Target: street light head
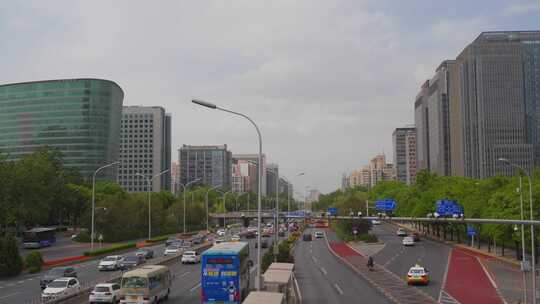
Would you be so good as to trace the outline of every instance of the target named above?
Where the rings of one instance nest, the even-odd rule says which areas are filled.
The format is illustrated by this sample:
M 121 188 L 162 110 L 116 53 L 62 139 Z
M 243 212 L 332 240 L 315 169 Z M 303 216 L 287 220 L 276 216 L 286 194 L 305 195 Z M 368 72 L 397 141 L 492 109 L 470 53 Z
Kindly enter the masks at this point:
M 300 173 L 296 176 L 304 176 L 305 174 L 303 171 L 302 173 Z
M 193 98 L 192 102 L 199 105 L 209 108 L 214 109 L 218 108 L 217 107 L 216 105 L 202 100 L 194 99 Z
M 506 163 L 509 163 L 509 160 L 505 158 L 499 158 L 498 161 Z

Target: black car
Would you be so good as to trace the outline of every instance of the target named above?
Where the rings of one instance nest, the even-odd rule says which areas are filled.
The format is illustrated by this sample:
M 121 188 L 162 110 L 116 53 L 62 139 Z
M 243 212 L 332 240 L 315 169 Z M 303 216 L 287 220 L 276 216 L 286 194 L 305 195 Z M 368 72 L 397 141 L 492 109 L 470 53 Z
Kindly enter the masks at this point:
M 269 241 L 267 239 L 263 238 L 261 240 L 261 248 L 268 248 L 269 246 Z M 258 248 L 258 242 L 255 242 L 255 248 Z
M 76 270 L 72 267 L 55 267 L 50 270 L 40 279 L 40 283 L 41 289 L 45 289 L 48 284 L 56 279 L 63 277 L 72 277 L 76 278 L 77 274 Z
M 137 256 L 141 256 L 145 258 L 146 260 L 151 259 L 154 257 L 154 253 L 153 250 L 149 249 L 140 249 L 134 254 Z
M 166 246 L 168 246 L 176 242 L 181 241 L 178 238 L 174 237 L 169 237 L 166 241 Z
M 303 234 L 303 241 L 312 241 L 312 235 L 310 234 Z
M 138 266 L 144 263 L 145 261 L 144 257 L 135 255 L 131 255 L 133 256 L 125 256 L 121 263 L 120 264 L 120 268 L 125 270 L 126 269 L 133 268 Z

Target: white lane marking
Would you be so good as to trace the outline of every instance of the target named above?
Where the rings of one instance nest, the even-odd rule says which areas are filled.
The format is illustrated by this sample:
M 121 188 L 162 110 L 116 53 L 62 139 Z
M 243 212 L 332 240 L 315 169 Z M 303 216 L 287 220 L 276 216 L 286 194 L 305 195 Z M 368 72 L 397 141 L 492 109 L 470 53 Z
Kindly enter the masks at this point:
M 0 299 L 4 299 L 10 297 L 11 297 L 20 293 L 21 292 L 16 292 L 11 294 L 10 294 L 0 297 Z
M 14 285 L 16 284 L 12 283 L 7 285 L 9 287 L 15 286 Z
M 333 285 L 340 294 L 341 295 L 345 294 L 344 293 L 342 289 L 341 289 L 337 283 L 333 283 L 335 284 Z
M 16 283 L 20 284 L 25 282 L 24 281 L 19 281 Z
M 183 277 L 189 274 L 191 272 L 188 272 L 190 271 L 186 272 L 179 276 L 179 277 Z
M 190 292 L 193 292 L 198 289 L 201 285 L 201 283 L 198 283 L 197 285 L 190 289 Z
M 327 275 L 328 273 L 324 267 L 319 267 L 321 271 L 324 275 Z
M 317 260 L 315 256 L 312 256 L 312 259 L 314 263 L 317 263 Z
M 454 249 L 451 249 L 448 253 L 447 263 L 446 264 L 445 271 L 443 276 L 443 280 L 441 286 L 441 291 L 444 290 L 446 284 L 447 276 L 449 268 L 449 265 L 451 260 L 452 250 Z M 439 303 L 441 300 L 441 292 L 439 295 Z

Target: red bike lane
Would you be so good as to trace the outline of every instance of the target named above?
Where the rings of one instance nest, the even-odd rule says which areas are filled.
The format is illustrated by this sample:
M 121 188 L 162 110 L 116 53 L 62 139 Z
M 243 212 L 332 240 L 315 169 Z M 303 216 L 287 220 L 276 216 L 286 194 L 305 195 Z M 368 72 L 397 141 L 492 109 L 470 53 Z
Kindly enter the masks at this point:
M 443 290 L 449 294 L 462 304 L 502 304 L 504 303 L 476 256 L 458 248 L 454 248 L 451 253 L 446 280 Z

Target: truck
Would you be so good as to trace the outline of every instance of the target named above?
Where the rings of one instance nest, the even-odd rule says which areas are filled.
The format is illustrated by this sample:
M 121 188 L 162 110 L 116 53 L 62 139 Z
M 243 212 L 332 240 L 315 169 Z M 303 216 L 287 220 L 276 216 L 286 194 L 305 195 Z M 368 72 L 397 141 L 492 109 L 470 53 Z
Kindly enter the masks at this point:
M 433 216 L 437 218 L 442 217 L 446 218 L 450 217 L 455 218 L 463 218 L 464 216 L 464 210 L 462 206 L 458 203 L 455 201 L 446 199 L 442 199 L 437 201 L 436 202 L 436 210 L 433 214 Z

